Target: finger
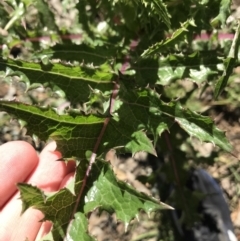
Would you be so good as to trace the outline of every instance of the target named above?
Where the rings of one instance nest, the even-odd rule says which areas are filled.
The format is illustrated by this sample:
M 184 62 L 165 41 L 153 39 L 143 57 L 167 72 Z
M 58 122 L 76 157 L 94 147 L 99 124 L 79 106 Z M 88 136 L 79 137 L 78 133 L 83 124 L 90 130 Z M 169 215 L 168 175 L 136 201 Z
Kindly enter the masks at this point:
M 56 150 L 57 144 L 56 146 L 56 142 L 50 142 L 44 149 L 41 153 L 39 157 L 40 161 L 33 175 L 29 178 L 28 183 L 30 183 L 37 186 L 44 191 L 45 191 L 49 192 L 58 190 L 60 184 L 63 179 L 68 173 L 69 171 L 65 162 L 60 161 L 56 161 L 61 158 L 62 158 L 62 156 L 60 152 Z
M 60 185 L 59 189 L 61 189 L 65 187 L 73 180 L 75 172 L 72 172 L 68 174 L 62 181 Z
M 21 216 L 22 206 L 22 201 L 18 192 L 5 207 L 0 215 L 0 240 L 6 240 L 10 241 L 25 240 L 28 238 L 29 241 L 34 241 L 37 233 L 41 226 L 41 222 L 38 222 L 44 217 L 41 211 L 31 208 L 27 209 Z
M 7 240 L 21 240 L 25 240 L 27 236 L 29 240 L 34 240 L 40 228 L 41 224 L 39 221 L 43 218 L 43 214 L 40 211 L 32 209 L 27 210 L 20 218 L 21 208 L 22 204 L 17 195 L 10 200 L 10 201 L 3 209 L 0 215 L 0 238 L 7 233 L 12 235 Z M 68 166 L 63 162 L 55 160 L 61 158 L 61 154 L 56 150 L 56 143 L 52 142 L 46 147 L 40 155 L 40 160 L 36 169 L 28 181 L 30 183 L 37 186 L 45 191 L 51 192 L 57 190 L 62 180 L 67 174 L 69 170 Z
M 37 165 L 39 159 L 34 149 L 31 145 L 26 142 L 22 141 L 12 141 L 14 142 L 9 142 L 0 146 L 0 207 L 12 196 L 17 189 L 16 184 L 19 182 L 24 182 L 27 178 Z
M 36 238 L 36 240 L 39 240 L 50 232 L 52 225 L 52 223 L 48 221 L 44 222 L 43 222 Z M 60 188 L 59 189 L 66 187 L 69 183 L 73 180 L 74 176 L 75 173 L 73 172 L 71 173 L 69 173 L 62 181 L 60 185 Z
M 50 221 L 46 221 L 44 222 L 43 222 L 35 239 L 37 241 L 39 240 L 50 232 L 52 227 L 52 223 Z

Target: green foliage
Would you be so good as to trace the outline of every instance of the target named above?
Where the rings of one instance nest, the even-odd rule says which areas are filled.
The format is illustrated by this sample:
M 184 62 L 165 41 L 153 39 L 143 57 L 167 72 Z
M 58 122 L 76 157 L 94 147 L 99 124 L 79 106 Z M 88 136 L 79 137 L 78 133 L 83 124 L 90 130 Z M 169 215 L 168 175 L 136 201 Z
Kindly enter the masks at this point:
M 224 61 L 224 71 L 222 76 L 218 81 L 215 88 L 214 97 L 217 98 L 221 93 L 226 86 L 229 78 L 232 73 L 237 61 L 238 57 L 238 52 L 240 37 L 240 21 L 238 21 L 238 25 L 235 36 L 233 40 L 232 45 L 227 58 Z
M 70 103 L 70 106 L 61 110 L 43 104 L 23 103 L 13 100 L 0 100 L 0 109 L 25 122 L 29 135 L 35 134 L 42 140 L 54 139 L 64 158 L 74 157 L 78 164 L 74 182 L 74 192 L 65 188 L 54 194 L 47 195 L 37 188 L 26 184 L 19 184 L 23 206 L 23 211 L 32 206 L 42 211 L 45 215 L 45 219 L 53 222 L 53 229 L 47 238 L 51 240 L 60 240 L 64 238 L 74 240 L 81 234 L 84 240 L 94 240 L 87 232 L 88 221 L 87 216 L 92 210 L 99 208 L 116 213 L 118 219 L 124 222 L 127 228 L 130 221 L 137 216 L 140 209 L 148 212 L 171 207 L 131 188 L 128 184 L 117 181 L 109 165 L 100 159 L 111 148 L 125 152 L 135 153 L 143 150 L 156 156 L 156 149 L 160 149 L 161 154 L 171 153 L 176 161 L 179 157 L 181 162 L 177 169 L 184 180 L 187 163 L 187 155 L 183 147 L 189 146 L 189 138 L 196 137 L 202 142 L 210 142 L 227 152 L 231 152 L 231 147 L 223 132 L 217 128 L 212 120 L 191 104 L 191 96 L 199 90 L 204 94 L 204 87 L 211 86 L 215 98 L 218 98 L 226 86 L 234 67 L 238 66 L 239 30 L 238 26 L 231 48 L 226 50 L 217 39 L 212 46 L 196 39 L 197 33 L 221 31 L 230 12 L 231 1 L 199 1 L 195 0 L 179 1 L 136 0 L 128 1 L 121 0 L 113 1 L 102 0 L 98 1 L 79 1 L 76 5 L 70 0 L 72 9 L 68 9 L 66 2 L 61 6 L 63 13 L 72 10 L 78 12 L 69 28 L 55 20 L 59 17 L 47 1 L 12 1 L 1 3 L 0 14 L 10 13 L 10 18 L 1 18 L 0 27 L 6 37 L 0 39 L 2 47 L 2 57 L 0 61 L 0 76 L 10 84 L 16 80 L 24 83 L 26 93 L 38 87 L 50 88 L 53 95 L 57 95 Z M 10 49 L 17 44 L 25 51 L 16 59 L 10 56 Z M 183 94 L 178 97 L 179 82 L 183 84 L 186 79 L 191 83 L 190 88 L 182 86 Z M 166 179 L 178 179 L 174 172 L 170 173 L 171 168 L 166 173 Z M 164 136 L 169 131 L 171 144 L 167 146 Z M 86 162 L 86 156 L 90 151 L 91 156 Z M 32 14 L 33 9 L 37 11 Z
M 225 22 L 230 13 L 231 1 L 232 0 L 222 0 L 220 6 L 220 10 L 218 15 L 211 21 L 211 25 L 213 25 L 215 27 L 219 25 L 220 22 L 222 24 L 220 25 L 225 25 Z
M 45 195 L 38 188 L 28 184 L 22 183 L 18 184 L 18 187 L 21 193 L 21 197 L 23 201 L 23 212 L 28 208 L 32 206 L 42 211 L 45 215 L 44 220 L 51 220 L 54 224 L 52 234 L 55 240 L 62 240 L 65 236 L 66 228 L 73 215 L 81 218 L 81 223 L 76 218 L 70 229 L 69 236 L 77 237 L 78 233 L 82 232 L 86 233 L 86 238 L 91 239 L 87 234 L 87 228 L 85 215 L 99 207 L 111 213 L 116 211 L 117 218 L 125 223 L 126 228 L 131 220 L 137 215 L 138 211 L 142 209 L 148 213 L 160 209 L 170 208 L 169 206 L 143 193 L 140 193 L 124 182 L 117 181 L 115 176 L 109 164 L 108 163 L 97 160 L 96 164 L 94 164 L 83 193 L 85 196 L 84 204 L 78 208 L 78 212 L 74 215 L 74 207 L 78 197 L 65 187 L 55 194 Z M 74 189 L 76 194 L 80 190 L 81 190 L 86 169 L 82 169 L 87 167 L 82 159 L 78 167 L 78 172 L 75 178 L 75 185 Z

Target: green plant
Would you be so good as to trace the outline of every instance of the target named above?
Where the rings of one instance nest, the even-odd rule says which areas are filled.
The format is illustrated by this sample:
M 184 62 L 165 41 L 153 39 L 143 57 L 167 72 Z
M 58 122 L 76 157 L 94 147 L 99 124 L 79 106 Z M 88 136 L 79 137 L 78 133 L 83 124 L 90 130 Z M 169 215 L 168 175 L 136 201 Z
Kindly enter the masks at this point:
M 165 171 L 169 180 L 176 183 L 178 187 L 176 194 L 184 198 L 184 191 L 181 186 L 185 177 L 184 171 L 187 165 L 185 148 L 190 148 L 189 137 L 195 137 L 204 142 L 210 142 L 227 152 L 231 152 L 231 147 L 223 132 L 218 129 L 210 118 L 200 113 L 191 106 L 191 97 L 200 87 L 203 94 L 209 85 L 214 91 L 213 98 L 218 98 L 224 89 L 233 70 L 238 65 L 239 23 L 236 29 L 232 44 L 227 48 L 221 45 L 216 33 L 226 28 L 225 22 L 230 13 L 231 0 L 213 1 L 205 1 L 189 0 L 185 1 L 139 0 L 126 1 L 122 0 L 112 1 L 103 0 L 99 1 L 65 1 L 62 5 L 63 15 L 75 9 L 78 13 L 71 25 L 60 24 L 56 21 L 59 17 L 52 6 L 44 1 L 11 1 L 1 3 L 0 14 L 5 17 L 7 12 L 10 17 L 2 18 L 0 23 L 2 35 L 6 36 L 0 39 L 2 47 L 2 57 L 0 61 L 1 78 L 8 83 L 16 79 L 25 83 L 26 92 L 38 87 L 50 88 L 50 94 L 60 95 L 66 101 L 70 101 L 70 106 L 61 110 L 61 114 L 52 106 L 44 106 L 44 103 L 36 104 L 5 100 L 0 100 L 0 109 L 26 122 L 29 136 L 34 134 L 44 141 L 54 138 L 65 160 L 74 157 L 78 165 L 74 181 L 71 186 L 47 197 L 38 188 L 25 184 L 18 184 L 25 209 L 32 206 L 44 212 L 45 218 L 53 222 L 54 226 L 49 239 L 62 240 L 65 236 L 77 241 L 78 234 L 82 235 L 82 240 L 94 240 L 87 232 L 87 214 L 98 207 L 116 213 L 118 219 L 124 222 L 127 228 L 129 223 L 137 214 L 140 208 L 149 212 L 169 206 L 135 190 L 125 183 L 117 181 L 109 164 L 103 161 L 104 154 L 112 147 L 120 152 L 132 152 L 145 151 L 156 156 L 156 148 L 163 154 L 170 153 L 171 166 L 167 166 Z M 22 47 L 23 54 L 17 59 L 9 57 L 12 48 L 16 45 Z M 207 44 L 195 38 L 205 32 L 212 34 Z M 184 84 L 185 78 L 191 83 L 187 88 Z M 62 204 L 59 200 L 66 200 Z

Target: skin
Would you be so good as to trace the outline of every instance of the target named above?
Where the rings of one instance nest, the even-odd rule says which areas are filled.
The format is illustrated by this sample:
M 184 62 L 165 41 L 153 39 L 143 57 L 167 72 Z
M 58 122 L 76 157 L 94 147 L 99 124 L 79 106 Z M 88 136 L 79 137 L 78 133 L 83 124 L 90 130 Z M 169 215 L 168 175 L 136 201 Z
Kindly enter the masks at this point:
M 64 187 L 73 177 L 75 167 L 73 162 L 68 162 L 68 164 L 56 160 L 62 157 L 60 152 L 56 151 L 56 143 L 54 142 L 49 143 L 44 149 L 39 156 L 31 145 L 23 141 L 13 141 L 0 146 L 0 240 L 17 241 L 24 241 L 27 237 L 29 241 L 38 240 L 49 232 L 51 228 L 51 222 L 39 222 L 44 216 L 40 211 L 31 208 L 29 209 L 21 215 L 22 206 L 22 202 L 19 198 L 20 196 L 16 184 L 20 182 L 25 182 L 34 185 L 47 192 L 52 192 Z

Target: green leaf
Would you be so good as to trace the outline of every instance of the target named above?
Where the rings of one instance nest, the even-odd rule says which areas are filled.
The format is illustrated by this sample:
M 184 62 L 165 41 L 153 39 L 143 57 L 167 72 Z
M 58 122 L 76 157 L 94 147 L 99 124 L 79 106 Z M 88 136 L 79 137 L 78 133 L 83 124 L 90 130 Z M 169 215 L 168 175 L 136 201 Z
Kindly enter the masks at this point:
M 232 73 L 236 63 L 238 60 L 238 51 L 240 43 L 240 21 L 238 21 L 238 24 L 236 32 L 233 40 L 232 43 L 228 56 L 224 61 L 224 71 L 222 76 L 218 81 L 215 88 L 214 93 L 214 98 L 217 99 L 218 97 L 227 85 L 229 78 Z
M 141 56 L 144 57 L 158 53 L 162 53 L 161 52 L 163 49 L 165 51 L 167 48 L 172 47 L 177 43 L 178 43 L 185 37 L 188 30 L 189 25 L 194 26 L 195 26 L 194 21 L 195 20 L 192 19 L 188 20 L 182 24 L 181 23 L 181 28 L 177 29 L 172 35 L 171 37 L 164 41 L 162 41 L 153 45 L 143 52 Z
M 97 139 L 103 125 L 104 119 L 93 116 L 83 116 L 79 115 L 75 117 L 68 115 L 62 115 L 60 116 L 50 108 L 42 108 L 21 103 L 17 102 L 12 102 L 2 101 L 0 105 L 0 109 L 11 113 L 19 119 L 21 119 L 27 122 L 27 126 L 28 134 L 31 135 L 36 134 L 40 139 L 45 141 L 49 139 L 56 139 L 59 150 L 62 151 L 64 157 L 71 157 L 73 156 L 82 158 L 85 157 L 85 150 L 93 150 L 94 145 Z
M 219 14 L 211 21 L 211 25 L 214 27 L 216 27 L 220 25 L 221 22 L 221 26 L 225 26 L 226 19 L 228 18 L 230 14 L 230 10 L 232 2 L 231 0 L 221 0 Z
M 29 184 L 23 183 L 19 183 L 18 186 L 23 204 L 23 211 L 30 207 L 37 209 L 43 212 L 44 216 L 44 219 L 38 221 L 43 221 L 48 220 L 53 223 L 53 227 L 50 234 L 50 238 L 52 236 L 54 241 L 58 241 L 63 240 L 66 235 L 66 231 L 70 221 L 73 217 L 73 212 L 76 205 L 76 201 L 83 184 L 83 180 L 86 174 L 87 164 L 86 160 L 82 160 L 78 166 L 76 174 L 74 178 L 74 187 L 76 195 L 71 192 L 66 188 L 64 188 L 55 193 L 45 194 L 39 189 Z M 75 231 L 79 232 L 79 230 L 75 230 L 76 225 L 82 230 L 84 230 L 87 238 L 87 228 L 83 221 L 83 223 L 74 223 L 74 225 L 71 229 L 70 235 L 75 235 Z M 86 186 L 80 198 L 81 200 L 81 206 L 84 201 L 84 193 L 88 190 Z
M 113 113 L 113 118 L 108 117 L 102 118 L 91 115 L 87 116 L 81 115 L 62 115 L 60 116 L 50 109 L 31 106 L 17 102 L 0 101 L 0 109 L 6 111 L 27 122 L 27 126 L 29 134 L 37 134 L 41 139 L 46 140 L 49 138 L 56 140 L 59 148 L 63 153 L 64 157 L 84 157 L 87 150 L 93 150 L 106 120 L 109 118 L 107 127 L 104 133 L 98 150 L 98 155 L 114 147 L 125 147 L 125 150 L 133 152 L 144 150 L 152 154 L 156 153 L 147 135 L 143 133 L 143 129 L 148 134 L 153 135 L 153 139 L 155 144 L 163 130 L 168 129 L 172 124 L 171 118 L 179 123 L 182 128 L 191 136 L 195 136 L 202 141 L 211 142 L 217 145 L 224 150 L 230 151 L 231 148 L 223 133 L 216 127 L 211 119 L 181 107 L 180 104 L 174 102 L 167 104 L 161 101 L 154 91 L 146 90 L 137 92 L 131 91 L 124 91 L 123 85 L 119 94 L 120 98 L 116 104 Z
M 127 24 L 128 24 L 132 27 L 134 26 L 133 22 L 138 23 L 139 26 L 134 25 L 136 26 L 134 27 L 145 27 L 150 21 L 151 23 L 153 19 L 156 25 L 162 22 L 169 28 L 171 27 L 170 16 L 167 9 L 166 4 L 161 0 L 147 0 L 127 1 L 121 0 L 116 2 L 116 5 L 119 4 L 119 6 L 112 10 L 115 15 L 117 13 L 113 11 L 117 9 L 123 16 Z M 137 18 L 141 17 L 142 21 L 139 22 Z
M 191 69 L 190 68 L 190 72 L 189 74 L 193 81 L 194 81 L 198 84 L 200 84 L 205 81 L 209 79 L 209 77 L 213 76 L 218 74 L 218 72 L 211 69 L 211 68 L 203 66 L 205 65 L 200 65 L 199 68 L 201 70 Z
M 204 80 L 211 80 L 220 73 L 223 73 L 218 70 L 217 65 L 223 63 L 221 59 L 217 58 L 217 53 L 214 49 L 213 51 L 198 51 L 188 55 L 180 54 L 170 54 L 166 56 L 161 56 L 158 58 L 140 58 L 133 66 L 133 68 L 136 72 L 136 81 L 139 85 L 144 87 L 149 84 L 168 85 L 174 81 L 180 79 L 192 77 L 189 79 L 197 83 L 198 83 Z
M 86 217 L 83 213 L 78 212 L 74 215 L 74 219 L 73 221 L 70 225 L 70 227 L 66 236 L 66 240 L 70 240 L 77 241 L 81 236 L 81 240 L 88 241 L 95 241 L 95 239 L 88 234 L 87 234 L 86 230 L 88 229 L 88 221 Z
M 129 118 L 132 112 L 132 117 L 129 119 L 134 122 L 134 126 L 141 126 L 141 123 L 145 123 L 146 128 L 151 134 L 152 132 L 150 131 L 153 127 L 156 128 L 156 123 L 158 123 L 159 127 L 164 123 L 166 124 L 165 128 L 170 130 L 171 122 L 169 117 L 175 120 L 180 126 L 183 129 L 191 136 L 195 136 L 202 141 L 206 142 L 210 142 L 226 151 L 231 151 L 231 146 L 225 136 L 223 132 L 218 129 L 210 118 L 201 115 L 188 109 L 184 109 L 178 102 L 171 102 L 167 104 L 160 100 L 154 91 L 149 90 L 145 90 L 134 94 L 134 93 L 130 91 L 120 94 L 123 99 L 123 101 L 129 103 L 126 105 L 122 105 L 122 107 L 117 110 L 121 121 L 122 119 L 125 123 L 124 119 Z M 154 113 L 149 113 L 149 108 L 146 103 L 149 103 L 151 110 L 154 110 Z M 139 121 L 141 118 L 141 122 Z
M 28 80 L 26 83 L 27 84 L 27 88 L 31 87 L 30 84 L 40 83 L 45 86 L 49 86 L 53 89 L 57 87 L 61 89 L 65 92 L 68 99 L 72 104 L 86 102 L 88 99 L 91 89 L 90 91 L 89 85 L 93 89 L 99 89 L 104 92 L 104 91 L 112 89 L 112 82 L 113 75 L 110 67 L 108 64 L 104 64 L 98 67 L 90 66 L 81 66 L 80 64 L 77 66 L 70 65 L 66 65 L 59 63 L 44 65 L 41 63 L 28 62 L 24 61 L 11 60 L 5 61 L 0 59 L 0 71 L 6 71 L 7 66 L 8 67 L 15 71 L 18 76 L 22 73 Z M 14 72 L 11 72 L 11 75 L 14 75 Z
M 206 142 L 210 142 L 214 145 L 218 146 L 224 150 L 230 152 L 232 148 L 225 135 L 222 131 L 217 128 L 211 118 L 204 116 L 201 115 L 188 109 L 184 109 L 180 104 L 181 103 L 174 103 L 174 102 L 167 104 L 161 102 L 161 105 L 159 102 L 160 109 L 165 113 L 172 116 L 175 120 L 190 136 L 194 136 L 200 140 Z
M 44 219 L 38 221 L 44 221 L 48 220 L 53 222 L 54 226 L 50 234 L 54 237 L 54 241 L 61 240 L 65 237 L 65 233 L 69 222 L 71 219 L 72 213 L 74 206 L 76 197 L 75 197 L 66 189 L 62 189 L 58 192 L 49 198 L 45 195 L 39 195 L 41 192 L 41 190 L 29 184 L 23 183 L 18 183 L 18 189 L 20 190 L 22 203 L 23 203 L 23 212 L 26 208 L 32 207 L 39 210 L 43 212 L 44 216 Z
M 233 71 L 233 70 L 235 67 L 236 60 L 233 58 L 228 58 L 224 60 L 224 72 L 222 76 L 219 79 L 216 84 L 214 92 L 214 99 L 217 99 L 227 85 L 229 78 Z
M 94 176 L 95 172 L 99 172 L 98 168 L 101 167 L 101 172 L 99 176 L 87 194 L 85 199 L 86 203 L 84 207 L 84 212 L 86 213 L 90 212 L 99 207 L 111 213 L 115 212 L 118 220 L 120 220 L 124 222 L 127 227 L 129 222 L 138 215 L 139 210 L 143 210 L 148 213 L 161 209 L 167 209 L 171 208 L 171 207 L 143 193 L 138 192 L 125 182 L 117 181 L 115 176 L 109 164 L 105 162 L 98 163 L 96 166 L 97 169 L 91 171 L 91 175 Z
M 165 24 L 166 24 L 169 29 L 171 24 L 170 20 L 170 16 L 167 10 L 166 6 L 162 0 L 142 0 L 143 5 L 147 6 L 150 5 L 151 10 L 157 13 L 162 19 Z
M 75 237 L 81 233 L 88 240 L 94 240 L 88 235 L 87 228 L 87 221 L 85 216 L 95 208 L 99 207 L 111 213 L 116 211 L 117 218 L 125 223 L 126 227 L 131 220 L 137 216 L 139 211 L 143 210 L 148 213 L 161 209 L 169 209 L 171 207 L 145 194 L 138 192 L 126 183 L 118 181 L 115 176 L 109 163 L 99 160 L 92 166 L 92 170 L 80 198 L 80 212 L 75 213 L 75 219 L 70 223 L 70 227 L 67 229 L 69 222 L 73 216 L 73 211 L 76 204 L 77 194 L 78 196 L 84 181 L 86 170 L 86 162 L 80 162 L 77 169 L 77 175 L 75 185 L 76 196 L 71 193 L 68 189 L 64 188 L 56 193 L 45 195 L 37 187 L 24 183 L 17 184 L 21 194 L 21 198 L 23 202 L 23 211 L 30 207 L 41 210 L 45 215 L 44 220 L 48 220 L 52 221 L 54 225 L 51 232 L 55 241 L 61 240 L 65 237 Z M 81 211 L 83 208 L 85 215 Z M 66 229 L 68 232 L 66 235 Z
M 54 15 L 50 9 L 47 2 L 43 0 L 37 0 L 39 1 L 35 1 L 35 4 L 40 16 L 40 19 L 41 23 L 43 26 L 48 28 L 48 31 L 54 30 L 57 31 L 58 29 L 57 24 L 56 26 Z
M 133 154 L 140 151 L 139 146 L 141 146 L 141 148 L 145 150 L 149 153 L 156 155 L 154 147 L 153 147 L 151 142 L 147 137 L 145 133 L 141 131 L 137 131 L 139 132 L 134 132 L 132 136 L 130 137 L 132 137 L 130 142 L 126 144 L 126 148 L 130 150 Z
M 82 63 L 84 63 L 84 65 L 90 65 L 99 66 L 103 65 L 109 61 L 114 61 L 114 57 L 112 57 L 116 54 L 115 50 L 116 52 L 117 47 L 113 46 L 90 46 L 83 43 L 80 45 L 74 44 L 68 41 L 65 41 L 61 44 L 57 44 L 50 49 L 44 50 L 40 52 L 35 54 L 32 59 L 39 59 L 42 55 L 46 55 L 50 57 L 48 58 L 59 59 L 69 61 L 74 62 L 72 61 L 77 61 L 81 64 Z
M 71 116 L 71 112 L 69 115 L 59 115 L 51 109 L 28 105 L 19 102 L 9 101 L 0 101 L 0 110 L 10 112 L 16 117 L 27 122 L 27 126 L 28 134 L 31 135 L 35 134 L 42 140 L 48 140 L 49 138 L 57 141 L 58 148 L 62 153 L 64 157 L 75 157 L 84 158 L 87 150 L 93 151 L 105 122 L 108 117 L 102 117 L 102 118 L 91 115 L 86 116 L 84 115 L 77 115 Z M 114 119 L 111 119 L 104 133 L 103 138 L 100 144 L 98 152 L 99 155 L 114 147 L 119 147 L 124 148 L 128 151 L 135 152 L 143 150 L 155 154 L 155 151 L 152 144 L 144 133 L 140 133 L 144 126 L 140 124 L 139 128 L 134 127 L 134 123 L 129 123 L 128 119 L 123 119 L 121 122 Z M 131 136 L 141 138 L 138 140 L 134 139 L 132 140 Z
M 22 213 L 32 206 L 38 207 L 40 209 L 41 206 L 43 206 L 46 200 L 46 197 L 42 191 L 36 187 L 25 183 L 18 183 L 17 186 L 20 191 L 21 195 L 21 199 L 22 198 L 24 197 L 22 207 Z
M 22 1 L 17 4 L 19 5 L 15 5 L 14 8 L 15 8 L 13 12 L 11 13 L 10 18 L 11 18 L 8 22 L 4 29 L 4 30 L 8 31 L 15 23 L 15 22 L 19 21 L 23 17 L 26 12 L 26 7 L 27 7 L 25 3 L 24 5 L 24 1 L 23 3 Z M 13 4 L 14 6 L 14 3 Z

